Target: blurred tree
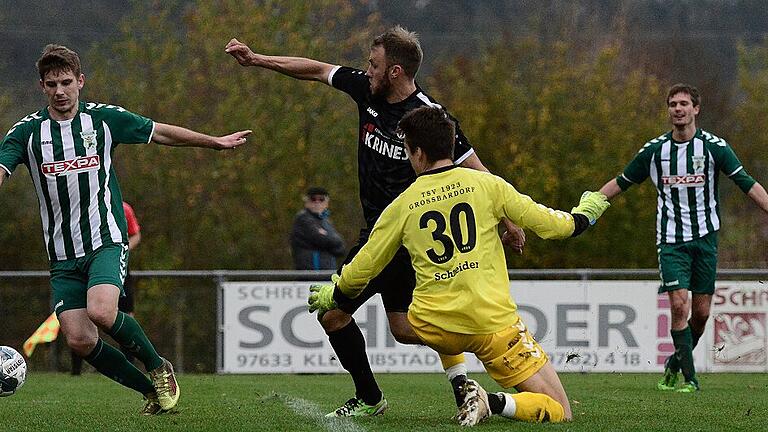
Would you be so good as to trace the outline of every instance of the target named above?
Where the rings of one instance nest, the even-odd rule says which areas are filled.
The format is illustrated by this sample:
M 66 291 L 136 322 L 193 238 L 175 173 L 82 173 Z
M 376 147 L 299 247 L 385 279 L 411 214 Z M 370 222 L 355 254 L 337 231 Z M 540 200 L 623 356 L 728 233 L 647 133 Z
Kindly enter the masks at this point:
M 435 94 L 460 120 L 467 135 L 491 171 L 507 179 L 522 192 L 547 205 L 568 210 L 577 203 L 583 190 L 596 190 L 618 173 L 644 143 L 666 131 L 663 90 L 653 77 L 621 67 L 617 47 L 608 47 L 595 54 L 584 52 L 568 42 L 543 43 L 535 38 L 523 41 L 505 40 L 483 52 L 475 62 L 461 58 L 443 67 L 431 82 Z M 529 238 L 526 253 L 509 261 L 514 268 L 558 267 L 655 267 L 654 229 L 655 191 L 648 185 L 643 185 L 616 199 L 604 218 L 584 236 L 561 244 Z
M 88 19 L 57 26 L 46 25 L 60 15 L 54 7 L 33 14 L 26 8 L 1 8 L 0 19 L 7 23 L 41 20 L 23 28 L 8 25 L 1 33 L 25 45 L 8 42 L 3 49 L 36 57 L 44 42 L 62 41 L 77 49 L 89 45 L 88 35 L 112 35 L 90 52 L 81 49 L 87 81 L 83 99 L 117 103 L 163 122 L 176 123 L 217 134 L 250 127 L 256 131 L 247 146 L 230 154 L 149 146 L 142 149 L 118 148 L 117 165 L 126 199 L 134 203 L 151 240 L 131 259 L 137 268 L 288 268 L 287 233 L 293 213 L 300 208 L 300 193 L 308 184 L 321 184 L 331 189 L 335 222 L 347 239 L 353 239 L 361 222 L 355 177 L 355 106 L 342 94 L 317 83 L 303 83 L 266 71 L 241 68 L 222 49 L 233 35 L 268 53 L 305 56 L 363 67 L 370 38 L 380 30 L 378 12 L 423 33 L 427 66 L 439 59 L 433 79 L 418 78 L 458 116 L 484 162 L 525 191 L 552 205 L 571 206 L 582 188 L 595 188 L 622 168 L 642 143 L 669 127 L 663 119 L 663 89 L 675 79 L 690 80 L 705 92 L 702 126 L 731 140 L 751 173 L 765 183 L 761 140 L 751 126 L 759 119 L 762 87 L 744 76 L 747 48 L 741 48 L 741 91 L 736 98 L 727 78 L 733 76 L 728 45 L 741 34 L 749 44 L 766 28 L 765 11 L 757 0 L 686 2 L 670 5 L 653 2 L 582 0 L 565 4 L 552 0 L 507 2 L 318 0 L 308 2 L 132 0 L 132 11 L 116 30 L 109 25 L 126 5 L 112 0 L 89 10 Z M 0 249 L 1 268 L 46 268 L 36 198 L 22 168 L 0 192 L 0 215 L 0 240 L 12 245 L 22 240 L 25 247 Z M 591 235 L 574 241 L 581 248 L 607 250 L 613 225 L 621 225 L 619 233 L 635 232 L 647 255 L 635 256 L 625 263 L 617 256 L 611 260 L 620 266 L 652 266 L 652 188 L 646 185 L 620 198 Z M 29 98 L 42 108 L 31 61 L 6 63 L 17 74 L 28 73 L 23 98 L 14 93 L 12 102 L 0 107 L 7 127 L 32 109 L 21 110 Z M 552 258 L 556 266 L 600 266 L 608 263 L 571 255 Z M 483 49 L 455 59 L 456 50 L 480 45 Z M 545 265 L 524 259 L 514 266 Z M 619 208 L 642 221 L 618 216 Z M 87 33 L 80 23 L 98 21 Z M 748 232 L 731 237 L 736 241 L 750 238 Z M 733 257 L 742 265 L 749 265 L 748 257 Z M 726 213 L 743 207 L 726 203 Z M 588 157 L 599 158 L 591 166 L 583 160 Z M 730 182 L 723 182 L 724 194 L 729 195 Z M 744 217 L 760 218 L 748 208 Z M 758 75 L 755 63 L 749 73 Z
M 768 135 L 762 126 L 768 116 L 768 38 L 762 44 L 751 46 L 740 44 L 738 51 L 739 55 L 738 72 L 739 92 L 733 115 L 734 128 L 730 131 L 724 131 L 722 136 L 731 144 L 748 172 L 764 186 L 768 183 Z M 768 216 L 761 212 L 731 181 L 722 181 L 721 192 L 726 213 L 722 230 L 725 234 L 721 237 L 720 262 L 721 267 L 736 267 L 765 268 L 768 264 Z
M 5 181 L 0 192 L 0 242 L 3 246 L 0 250 L 0 269 L 47 269 L 48 262 L 44 246 L 39 211 L 39 207 L 33 186 L 29 180 L 28 170 L 23 166 L 19 166 L 14 172 L 13 176 Z M 0 117 L 8 128 L 16 122 L 19 118 L 9 118 L 8 113 L 12 105 L 10 96 L 0 91 Z M 7 129 L 2 129 L 3 137 Z
M 335 63 L 353 61 L 352 65 L 363 66 L 376 17 L 357 18 L 354 0 L 319 0 L 304 2 L 259 1 L 255 2 L 228 1 L 184 3 L 140 2 L 123 24 L 117 41 L 104 42 L 85 58 L 91 65 L 93 79 L 88 84 L 88 99 L 109 101 L 162 122 L 189 126 L 215 135 L 242 129 L 254 130 L 248 144 L 234 152 L 218 153 L 202 150 L 180 150 L 153 146 L 139 149 L 119 148 L 115 164 L 122 179 L 125 198 L 134 204 L 150 239 L 137 253 L 133 263 L 150 268 L 287 268 L 290 262 L 287 238 L 293 214 L 302 207 L 300 196 L 309 184 L 325 185 L 334 197 L 346 197 L 333 201 L 334 219 L 347 238 L 353 238 L 360 225 L 359 206 L 352 191 L 357 191 L 355 146 L 356 112 L 344 95 L 319 83 L 299 82 L 272 72 L 242 67 L 223 50 L 232 36 L 247 42 L 253 49 L 270 54 L 305 56 Z

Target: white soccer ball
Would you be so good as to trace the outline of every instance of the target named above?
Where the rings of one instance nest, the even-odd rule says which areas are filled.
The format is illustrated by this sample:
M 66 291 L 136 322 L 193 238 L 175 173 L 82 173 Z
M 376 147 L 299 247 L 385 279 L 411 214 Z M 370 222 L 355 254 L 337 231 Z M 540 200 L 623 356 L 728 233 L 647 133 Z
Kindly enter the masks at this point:
M 26 378 L 27 366 L 23 356 L 13 348 L 6 346 L 0 346 L 0 397 L 13 395 L 24 383 Z

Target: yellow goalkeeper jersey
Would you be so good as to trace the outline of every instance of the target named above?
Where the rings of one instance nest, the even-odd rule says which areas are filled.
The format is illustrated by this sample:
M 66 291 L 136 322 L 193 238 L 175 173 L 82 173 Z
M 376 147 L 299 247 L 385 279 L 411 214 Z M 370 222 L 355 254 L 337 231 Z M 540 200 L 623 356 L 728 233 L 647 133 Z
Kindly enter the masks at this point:
M 416 285 L 409 311 L 420 319 L 452 332 L 467 334 L 488 334 L 497 332 L 517 321 L 517 307 L 510 295 L 510 287 L 504 252 L 497 228 L 501 219 L 506 217 L 522 228 L 534 231 L 540 238 L 551 239 L 569 237 L 575 230 L 572 214 L 545 207 L 519 192 L 503 179 L 490 173 L 454 166 L 448 166 L 424 173 L 385 209 L 374 226 L 369 239 L 350 263 L 343 267 L 338 287 L 346 296 L 355 297 L 386 266 L 402 244 L 408 249 L 416 275 Z

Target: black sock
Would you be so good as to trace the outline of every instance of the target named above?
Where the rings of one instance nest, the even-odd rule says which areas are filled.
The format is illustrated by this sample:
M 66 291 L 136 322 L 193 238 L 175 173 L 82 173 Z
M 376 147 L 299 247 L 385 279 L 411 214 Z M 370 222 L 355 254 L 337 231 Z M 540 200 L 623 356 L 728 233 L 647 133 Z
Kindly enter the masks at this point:
M 459 407 L 463 404 L 464 400 L 464 395 L 462 391 L 462 386 L 466 383 L 467 379 L 467 375 L 458 375 L 450 381 L 453 389 L 454 394 L 457 407 Z
M 367 405 L 374 405 L 381 401 L 382 394 L 376 382 L 367 357 L 365 349 L 365 341 L 361 331 L 353 318 L 349 324 L 339 330 L 328 333 L 329 341 L 334 350 L 339 361 L 343 368 L 349 372 L 354 382 L 356 391 L 356 397 L 363 400 Z
M 505 406 L 506 402 L 505 398 L 503 393 L 499 392 L 500 393 L 488 393 L 488 397 L 489 407 L 492 414 L 501 414 Z
M 703 334 L 703 331 L 700 333 L 694 330 L 694 328 L 690 326 L 690 320 L 689 322 L 689 328 L 691 328 L 692 345 L 692 349 L 696 347 L 699 341 Z
M 71 375 L 78 376 L 76 375 L 81 375 L 82 367 L 82 363 L 83 361 L 81 357 L 74 353 L 74 351 L 71 351 Z

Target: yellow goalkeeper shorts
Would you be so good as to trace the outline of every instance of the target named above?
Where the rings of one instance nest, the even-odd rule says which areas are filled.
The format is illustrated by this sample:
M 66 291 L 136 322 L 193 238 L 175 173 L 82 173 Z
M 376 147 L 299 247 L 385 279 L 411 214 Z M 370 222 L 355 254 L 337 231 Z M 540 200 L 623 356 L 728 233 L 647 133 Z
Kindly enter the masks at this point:
M 409 311 L 408 318 L 416 334 L 423 340 L 426 345 L 442 354 L 453 355 L 465 352 L 474 353 L 482 362 L 489 375 L 503 388 L 510 388 L 519 384 L 532 376 L 547 363 L 547 355 L 527 329 L 523 322 L 518 318 L 517 322 L 502 330 L 493 334 L 477 335 L 450 332 L 426 322 L 420 319 Z

